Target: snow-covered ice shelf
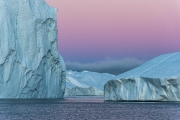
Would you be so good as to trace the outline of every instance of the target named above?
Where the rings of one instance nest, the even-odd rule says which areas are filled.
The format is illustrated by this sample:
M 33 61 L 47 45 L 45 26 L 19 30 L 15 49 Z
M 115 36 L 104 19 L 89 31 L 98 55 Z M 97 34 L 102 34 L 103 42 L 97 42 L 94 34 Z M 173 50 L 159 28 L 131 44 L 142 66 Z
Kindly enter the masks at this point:
M 162 55 L 153 59 L 146 63 L 134 69 L 119 75 L 113 80 L 109 81 L 105 84 L 105 100 L 120 100 L 130 101 L 128 100 L 137 101 L 180 101 L 180 53 L 178 53 L 180 52 Z

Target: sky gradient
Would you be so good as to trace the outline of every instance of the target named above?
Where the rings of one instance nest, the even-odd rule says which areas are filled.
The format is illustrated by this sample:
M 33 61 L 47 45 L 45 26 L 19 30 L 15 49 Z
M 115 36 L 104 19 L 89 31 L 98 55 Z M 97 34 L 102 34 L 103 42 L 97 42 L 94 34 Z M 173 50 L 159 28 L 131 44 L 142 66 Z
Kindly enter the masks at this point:
M 89 1 L 81 0 L 46 0 L 49 5 L 58 8 L 58 14 L 57 12 L 58 19 L 59 51 L 63 58 L 67 62 L 92 63 L 109 59 L 114 60 L 120 60 L 130 58 L 141 60 L 148 60 L 162 54 L 180 51 L 180 1 L 178 0 L 135 0 L 87 0 Z

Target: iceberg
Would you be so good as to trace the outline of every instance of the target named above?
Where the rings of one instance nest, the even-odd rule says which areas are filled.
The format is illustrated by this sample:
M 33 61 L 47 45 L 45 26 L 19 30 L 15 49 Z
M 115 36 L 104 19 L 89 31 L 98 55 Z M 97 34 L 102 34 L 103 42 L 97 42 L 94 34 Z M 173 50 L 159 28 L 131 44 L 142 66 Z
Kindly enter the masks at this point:
M 105 84 L 104 89 L 105 100 L 124 101 L 180 101 L 180 52 L 176 52 L 178 53 L 173 53 L 162 55 L 153 59 L 142 65 L 134 69 L 119 75 L 116 78 L 109 81 Z
M 62 58 L 58 52 L 57 38 L 58 40 L 57 32 L 56 13 L 57 9 L 51 7 L 43 0 L 0 0 L 0 38 L 0 98 L 62 98 L 64 94 L 65 89 L 66 75 L 66 71 L 64 63 Z
M 65 96 L 103 96 L 104 94 L 104 92 L 100 90 L 98 90 L 98 89 L 94 87 L 85 88 L 77 87 L 76 85 L 76 87 L 69 89 L 71 88 L 66 88 L 65 93 L 64 97 Z
M 104 84 L 108 81 L 114 78 L 116 76 L 106 73 L 101 73 L 85 71 L 79 72 L 68 70 L 66 73 L 66 85 L 65 96 L 77 96 L 81 95 L 90 96 L 103 96 L 104 94 Z

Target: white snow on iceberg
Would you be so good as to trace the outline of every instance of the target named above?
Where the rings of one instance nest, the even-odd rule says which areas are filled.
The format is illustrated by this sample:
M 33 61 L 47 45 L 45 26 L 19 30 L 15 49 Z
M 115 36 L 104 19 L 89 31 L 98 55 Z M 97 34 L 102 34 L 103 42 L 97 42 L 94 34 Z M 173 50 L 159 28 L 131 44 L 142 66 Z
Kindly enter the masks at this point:
M 178 52 L 179 53 L 174 53 L 162 55 L 153 59 L 146 63 L 134 69 L 119 75 L 113 80 L 109 81 L 105 84 L 105 100 L 123 100 L 130 101 L 128 100 L 137 101 L 180 101 L 180 53 Z
M 69 96 L 84 95 L 103 95 L 104 85 L 105 83 L 115 77 L 116 76 L 107 73 L 103 73 L 91 72 L 87 71 L 79 72 L 69 70 L 69 71 L 66 72 L 66 89 L 65 96 Z

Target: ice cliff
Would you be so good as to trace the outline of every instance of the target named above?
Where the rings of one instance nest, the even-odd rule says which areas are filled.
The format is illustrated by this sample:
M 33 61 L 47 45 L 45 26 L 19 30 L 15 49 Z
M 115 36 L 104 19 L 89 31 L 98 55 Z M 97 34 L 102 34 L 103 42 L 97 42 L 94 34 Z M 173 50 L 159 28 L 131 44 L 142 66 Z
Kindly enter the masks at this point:
M 103 96 L 104 94 L 104 92 L 100 90 L 98 90 L 98 89 L 94 87 L 85 88 L 77 87 L 78 86 L 74 87 L 70 89 L 71 88 L 66 88 L 65 92 L 65 96 Z
M 58 52 L 57 43 L 58 35 L 57 37 L 56 13 L 57 9 L 55 9 L 47 5 L 47 3 L 43 0 L 0 0 L 0 98 L 62 98 L 64 93 L 65 87 L 65 66 L 62 58 Z
M 107 82 L 104 87 L 105 96 L 105 100 L 134 101 L 180 101 L 180 53 L 178 52 L 179 53 L 174 53 L 162 55 L 153 59 L 146 63 L 134 69 L 119 75 L 113 80 Z
M 93 95 L 100 96 L 104 95 L 104 91 L 103 93 L 104 88 L 104 84 L 109 80 L 113 79 L 116 76 L 106 73 L 101 73 L 85 71 L 80 72 L 72 71 L 71 72 L 70 70 L 66 72 L 67 77 L 66 78 L 66 89 L 65 96 L 70 96 L 87 95 Z

